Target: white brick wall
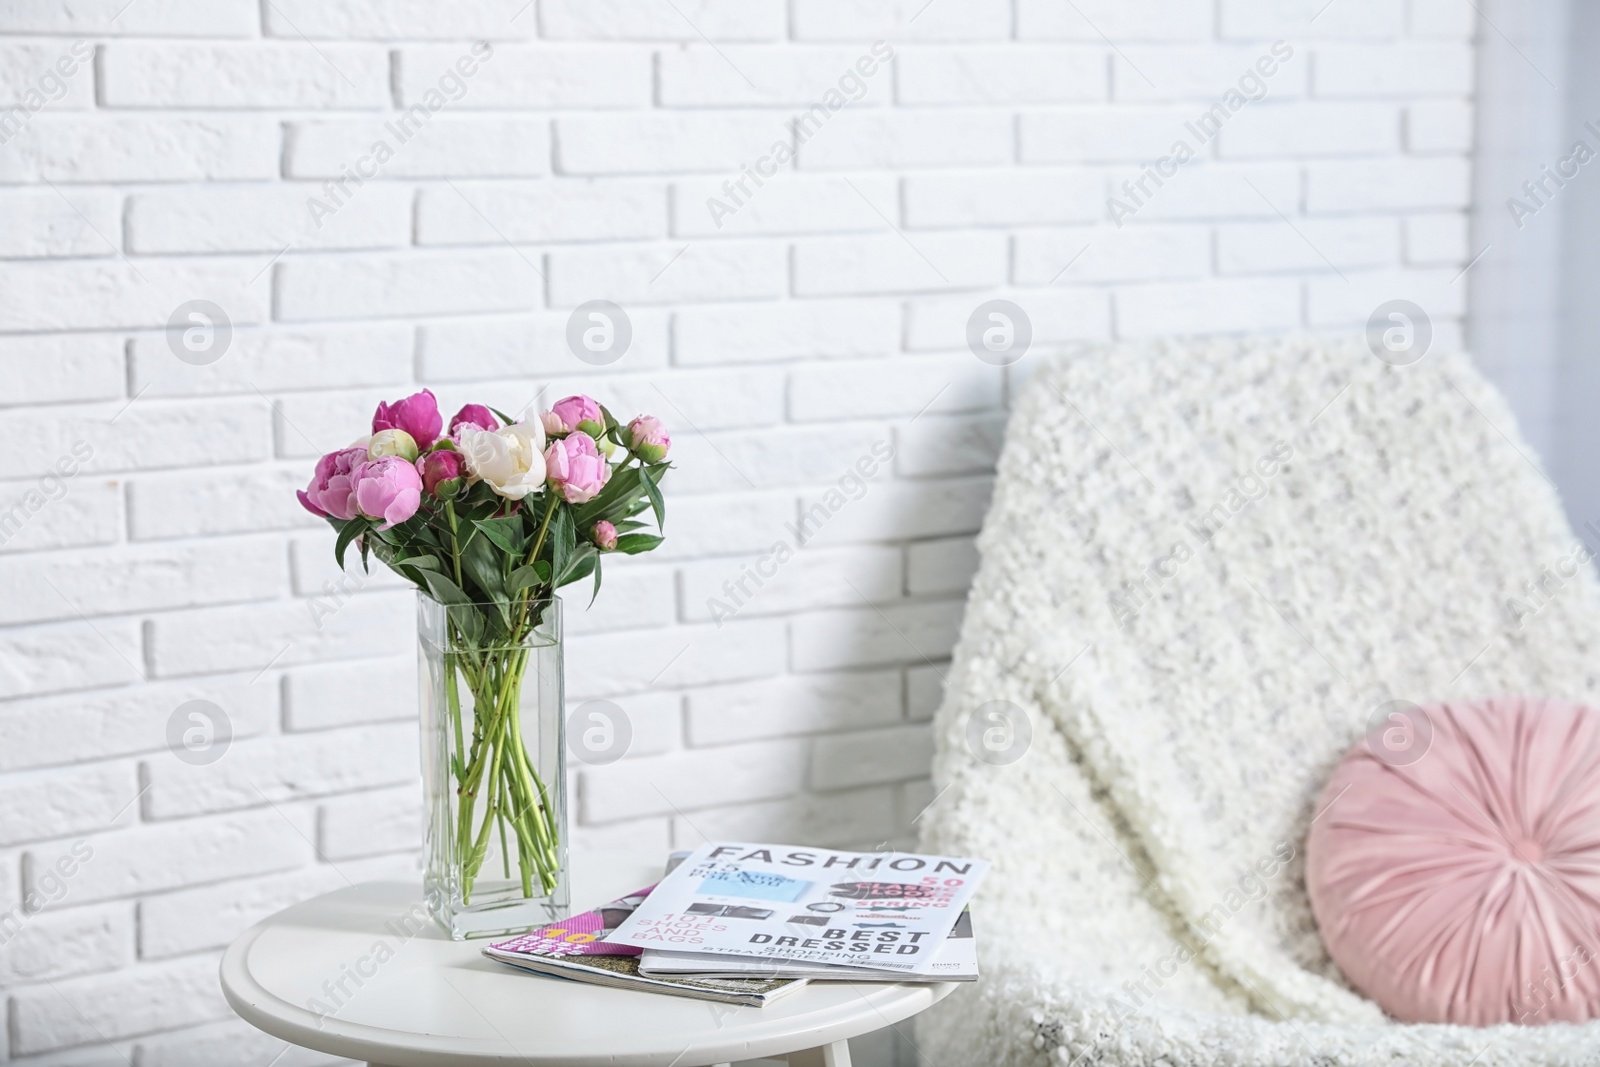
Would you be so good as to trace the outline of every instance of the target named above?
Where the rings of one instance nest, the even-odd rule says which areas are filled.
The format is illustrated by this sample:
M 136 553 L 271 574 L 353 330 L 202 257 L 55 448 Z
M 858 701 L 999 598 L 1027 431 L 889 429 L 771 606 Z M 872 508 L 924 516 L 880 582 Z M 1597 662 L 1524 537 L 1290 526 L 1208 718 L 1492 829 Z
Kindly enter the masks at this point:
M 282 1048 L 230 1017 L 215 984 L 216 954 L 245 924 L 351 877 L 413 876 L 418 817 L 410 594 L 377 575 L 319 625 L 310 606 L 337 584 L 329 534 L 293 502 L 315 455 L 354 435 L 375 401 L 431 386 L 449 410 L 471 398 L 513 408 L 580 389 L 666 419 L 677 442 L 664 549 L 614 565 L 601 604 L 569 614 L 568 694 L 616 700 L 634 720 L 633 752 L 618 765 L 573 770 L 577 842 L 658 851 L 710 833 L 871 844 L 909 840 L 928 801 L 929 719 L 957 630 L 1008 402 L 1029 364 L 996 369 L 967 351 L 966 324 L 979 302 L 1003 295 L 1031 316 L 1036 356 L 1062 341 L 1182 332 L 1358 328 L 1379 301 L 1405 295 L 1432 311 L 1439 344 L 1460 338 L 1473 109 L 1471 5 L 1440 0 L 934 0 L 344 0 L 10 0 L 0 11 L 0 273 L 0 426 L 9 444 L 0 495 L 0 678 L 0 912 L 34 892 L 52 898 L 0 949 L 1 1063 L 268 1064 Z M 591 368 L 565 349 L 569 310 L 598 297 L 626 307 L 634 341 L 619 363 Z M 175 359 L 162 329 L 178 304 L 200 297 L 224 307 L 235 331 L 224 358 L 200 368 Z M 189 767 L 165 749 L 169 716 L 195 698 L 225 708 L 235 740 L 217 764 Z M 759 590 L 745 576 L 875 448 L 893 450 Z M 1292 51 L 1212 139 L 1188 129 L 1281 42 Z M 1199 151 L 1118 226 L 1109 203 L 1182 139 Z M 361 186 L 348 181 L 381 137 L 396 149 Z M 390 128 L 415 104 L 430 118 L 402 144 Z M 48 73 L 75 50 L 95 54 L 57 82 Z M 735 619 L 715 620 L 742 578 Z M 335 209 L 316 224 L 308 197 Z

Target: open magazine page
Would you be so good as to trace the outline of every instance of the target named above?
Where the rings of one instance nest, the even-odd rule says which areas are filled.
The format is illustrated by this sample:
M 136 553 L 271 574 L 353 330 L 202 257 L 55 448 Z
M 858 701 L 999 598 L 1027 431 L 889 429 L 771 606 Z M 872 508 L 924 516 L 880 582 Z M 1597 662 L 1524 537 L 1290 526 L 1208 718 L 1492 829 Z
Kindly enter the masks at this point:
M 606 938 L 609 942 L 670 951 L 791 960 L 921 974 L 933 969 L 938 953 L 989 866 L 978 859 L 893 852 L 861 853 L 769 844 L 713 842 L 701 846 L 661 881 L 645 901 Z

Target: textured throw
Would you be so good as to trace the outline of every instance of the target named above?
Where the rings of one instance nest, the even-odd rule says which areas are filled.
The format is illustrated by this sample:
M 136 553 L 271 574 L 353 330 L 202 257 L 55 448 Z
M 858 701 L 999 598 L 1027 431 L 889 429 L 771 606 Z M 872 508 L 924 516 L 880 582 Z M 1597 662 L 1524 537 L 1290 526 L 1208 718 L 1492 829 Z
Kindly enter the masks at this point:
M 1462 356 L 1433 352 L 1411 367 L 1380 363 L 1361 340 L 1222 339 L 1083 349 L 1038 369 L 1018 400 L 1002 457 L 996 496 L 979 541 L 982 558 L 937 720 L 936 800 L 921 818 L 926 850 L 983 855 L 996 865 L 974 907 L 987 976 L 923 1017 L 917 1042 L 936 1066 L 1017 1065 L 1575 1064 L 1600 1062 L 1600 1025 L 1466 1027 L 1396 1024 L 1347 985 L 1321 945 L 1305 893 L 1303 848 L 1318 794 L 1332 767 L 1383 704 L 1529 692 L 1596 704 L 1600 659 L 1600 589 L 1555 496 L 1503 402 Z

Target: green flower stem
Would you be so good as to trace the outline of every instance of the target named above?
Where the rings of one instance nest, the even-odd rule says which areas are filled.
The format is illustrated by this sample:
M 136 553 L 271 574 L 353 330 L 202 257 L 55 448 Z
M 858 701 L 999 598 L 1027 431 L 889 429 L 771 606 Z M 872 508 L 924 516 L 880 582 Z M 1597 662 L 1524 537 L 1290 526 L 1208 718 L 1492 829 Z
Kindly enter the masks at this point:
M 511 747 L 525 798 L 518 814 L 528 816 L 537 850 L 541 879 L 547 892 L 553 890 L 555 883 L 555 873 L 559 867 L 556 845 L 558 835 L 554 826 L 554 812 L 544 783 L 528 762 L 518 716 L 511 719 Z
M 552 837 L 547 831 L 553 814 L 543 782 L 529 764 L 521 730 L 520 715 L 514 714 L 507 717 L 508 733 L 507 743 L 513 760 L 509 771 L 517 804 L 514 810 L 514 822 L 539 871 L 541 884 L 547 892 L 554 888 L 557 863 Z M 526 666 L 528 651 L 521 648 L 516 654 L 514 668 L 515 688 L 519 690 Z
M 490 831 L 495 822 L 496 804 L 496 792 L 499 781 L 500 766 L 503 749 L 496 745 L 490 766 L 486 791 L 486 806 L 482 826 L 466 859 L 463 882 L 463 899 L 470 899 L 471 887 L 482 864 L 487 855 Z
M 458 530 L 458 522 L 452 501 L 446 498 L 445 509 L 451 533 L 451 540 L 452 560 L 456 583 L 459 589 L 464 586 L 461 566 Z
M 530 567 L 536 562 L 547 537 L 554 514 L 559 502 L 559 496 L 553 488 L 546 488 L 547 505 L 535 541 L 523 564 Z M 529 607 L 535 597 L 530 597 L 519 604 L 517 620 L 512 632 L 521 634 L 525 625 L 529 631 L 538 624 L 537 616 L 530 621 L 527 616 Z M 554 582 L 557 577 L 552 570 L 548 587 L 541 585 L 533 591 L 536 597 L 540 592 L 554 594 Z
M 445 654 L 446 693 L 455 747 L 449 763 L 457 782 L 458 804 L 456 838 L 464 901 L 469 901 L 494 831 L 498 829 L 505 877 L 510 878 L 508 826 L 517 841 L 520 879 L 524 896 L 533 897 L 535 873 L 544 892 L 553 892 L 559 877 L 559 830 L 547 787 L 529 761 L 520 727 L 520 694 L 529 651 L 520 645 L 541 621 L 531 605 L 552 591 L 542 584 L 519 602 L 506 649 L 475 649 L 454 624 L 449 625 L 449 652 Z M 553 490 L 546 490 L 546 507 L 525 565 L 533 565 L 546 542 L 560 498 Z M 444 504 L 450 531 L 450 562 L 458 587 L 464 587 L 458 519 L 451 501 Z M 473 701 L 470 748 L 466 747 L 457 670 L 462 674 Z M 481 795 L 484 805 L 480 818 L 476 804 Z
M 518 845 L 519 874 L 524 897 L 531 897 L 533 893 L 529 868 L 530 846 L 526 829 L 520 820 L 514 818 L 510 820 L 514 828 Z M 506 805 L 514 813 L 520 809 L 517 799 L 517 791 L 513 785 L 514 778 L 507 778 L 502 784 Z M 501 828 L 503 836 L 504 830 L 504 821 Z M 509 854 L 507 854 L 507 863 L 509 866 Z M 502 849 L 506 848 L 503 840 Z M 506 876 L 509 880 L 509 869 Z
M 460 780 L 463 770 L 460 760 L 464 750 L 460 700 L 456 676 L 456 664 L 460 655 L 456 653 L 446 652 L 443 657 L 444 663 L 447 706 L 454 737 L 454 747 L 450 754 L 451 772 Z
M 511 877 L 509 864 L 510 854 L 507 846 L 506 827 L 506 819 L 498 819 L 498 829 L 501 852 L 503 876 L 507 881 Z M 508 788 L 504 780 L 501 785 L 502 801 L 500 807 L 504 809 L 503 798 Z
M 559 830 L 547 787 L 530 763 L 521 731 L 520 696 L 529 653 L 525 646 L 509 649 L 483 650 L 474 670 L 471 656 L 455 652 L 447 656 L 448 670 L 461 669 L 474 699 L 471 751 L 463 755 L 459 688 L 451 678 L 446 688 L 456 745 L 451 764 L 458 781 L 459 804 L 456 834 L 464 900 L 468 901 L 487 854 L 492 832 L 498 829 L 506 878 L 510 878 L 508 827 L 517 842 L 522 895 L 534 897 L 534 877 L 545 894 L 554 891 L 559 877 Z M 538 622 L 525 626 L 519 622 L 511 637 L 521 642 Z M 485 806 L 479 817 L 476 801 L 481 794 Z M 452 627 L 452 642 L 462 640 Z
M 537 559 L 547 537 L 550 525 L 556 508 L 559 502 L 559 496 L 553 488 L 546 489 L 547 504 L 535 542 L 526 560 L 524 565 L 532 565 Z M 552 574 L 552 582 L 556 576 Z

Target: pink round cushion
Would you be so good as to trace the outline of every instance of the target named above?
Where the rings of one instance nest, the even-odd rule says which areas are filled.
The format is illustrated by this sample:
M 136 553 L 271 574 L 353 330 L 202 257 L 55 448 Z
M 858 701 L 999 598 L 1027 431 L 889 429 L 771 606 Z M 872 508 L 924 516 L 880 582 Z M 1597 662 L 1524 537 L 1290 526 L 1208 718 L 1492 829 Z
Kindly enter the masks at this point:
M 1502 1023 L 1579 1022 L 1600 1016 L 1600 887 L 1600 712 L 1566 702 L 1536 698 L 1506 697 L 1419 707 L 1399 701 L 1380 709 L 1366 740 L 1344 755 L 1319 799 L 1307 841 L 1307 889 L 1323 939 L 1334 960 L 1354 986 L 1398 1020 L 1485 1026 Z

